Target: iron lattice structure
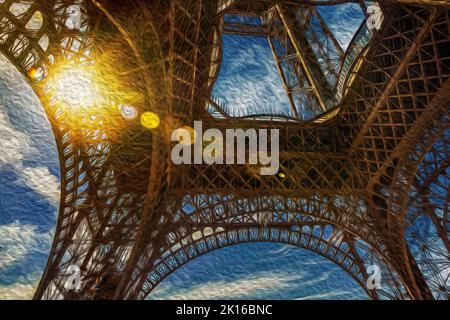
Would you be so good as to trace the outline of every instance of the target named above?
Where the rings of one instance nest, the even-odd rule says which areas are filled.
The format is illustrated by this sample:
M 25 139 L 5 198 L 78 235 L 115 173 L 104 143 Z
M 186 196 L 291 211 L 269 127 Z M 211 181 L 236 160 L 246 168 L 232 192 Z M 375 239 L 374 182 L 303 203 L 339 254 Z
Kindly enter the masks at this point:
M 369 34 L 361 27 L 347 51 L 343 51 L 316 7 L 340 4 L 349 1 L 193 0 L 144 0 L 126 1 L 72 0 L 21 1 L 1 0 L 0 5 L 0 50 L 26 76 L 41 99 L 51 123 L 58 148 L 61 167 L 61 201 L 55 236 L 48 262 L 35 295 L 35 299 L 143 299 L 170 273 L 200 255 L 230 245 L 249 242 L 284 242 L 312 251 L 336 263 L 360 284 L 372 299 L 449 299 L 449 279 L 449 136 L 448 124 L 450 101 L 450 5 L 447 1 L 391 0 L 379 2 L 385 18 L 380 30 Z M 236 118 L 210 96 L 220 68 L 222 53 L 222 33 L 266 37 L 270 42 L 291 107 L 290 115 L 265 114 Z M 206 165 L 174 166 L 170 159 L 172 129 L 191 124 L 201 119 L 205 128 L 272 128 L 280 130 L 280 169 L 286 176 L 260 176 L 256 165 Z M 150 132 L 137 122 L 123 120 L 117 110 L 97 111 L 83 109 L 75 115 L 49 95 L 46 84 L 59 64 L 99 64 L 105 54 L 109 59 L 100 66 L 114 82 L 114 91 L 137 92 L 133 102 L 139 113 L 152 110 L 161 117 L 161 127 Z M 80 290 L 70 290 L 64 285 L 71 265 L 80 265 L 83 279 Z M 381 288 L 367 289 L 368 265 L 377 265 L 381 270 Z M 227 21 L 225 15 L 259 17 L 261 24 Z

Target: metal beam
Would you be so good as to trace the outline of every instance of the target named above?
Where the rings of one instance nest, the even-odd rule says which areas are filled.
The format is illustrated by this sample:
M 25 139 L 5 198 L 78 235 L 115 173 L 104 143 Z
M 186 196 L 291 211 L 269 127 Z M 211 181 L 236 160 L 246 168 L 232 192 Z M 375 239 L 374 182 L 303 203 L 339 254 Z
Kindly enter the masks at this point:
M 272 36 L 268 36 L 268 41 L 272 51 L 276 64 L 278 72 L 282 81 L 283 86 L 287 95 L 291 110 L 293 115 L 297 118 L 299 117 L 298 112 L 296 108 L 296 105 L 293 99 L 292 93 L 287 82 L 287 80 L 282 68 L 280 58 L 277 53 L 273 43 Z
M 353 141 L 351 149 L 353 151 L 361 144 L 365 136 L 372 124 L 376 119 L 380 110 L 387 104 L 389 96 L 397 84 L 404 73 L 408 64 L 413 58 L 421 44 L 429 33 L 433 25 L 433 23 L 437 15 L 437 11 L 433 10 L 425 24 L 421 29 L 419 33 L 410 46 L 389 81 L 386 85 L 384 90 L 374 106 L 373 106 L 369 116 Z
M 287 17 L 285 12 L 283 8 L 278 4 L 275 7 L 277 11 L 294 48 L 296 52 L 297 56 L 310 85 L 312 88 L 315 95 L 318 100 L 321 107 L 324 112 L 328 110 L 326 103 L 323 97 L 316 79 L 311 70 L 308 64 L 308 57 L 304 54 L 303 49 L 300 45 L 297 38 L 292 29 L 293 22 Z

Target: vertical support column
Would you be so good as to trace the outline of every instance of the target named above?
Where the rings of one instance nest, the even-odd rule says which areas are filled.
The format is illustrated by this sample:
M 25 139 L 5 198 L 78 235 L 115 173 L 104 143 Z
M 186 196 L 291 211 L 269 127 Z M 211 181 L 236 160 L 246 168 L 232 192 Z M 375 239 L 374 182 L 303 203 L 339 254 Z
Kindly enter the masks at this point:
M 191 120 L 194 106 L 197 97 L 198 83 L 202 74 L 199 69 L 202 59 L 200 46 L 207 44 L 208 37 L 203 37 L 202 22 L 205 18 L 204 12 L 205 0 L 172 0 L 170 4 L 169 15 L 170 26 L 169 37 L 170 48 L 169 55 L 171 89 L 170 93 L 172 107 L 169 115 L 177 120 L 185 123 Z M 168 229 L 173 218 L 163 205 L 168 185 L 175 182 L 166 178 L 163 171 L 172 170 L 170 163 L 170 154 L 165 153 L 161 155 L 156 148 L 156 153 L 152 158 L 152 171 L 141 220 L 137 230 L 136 240 L 119 285 L 115 291 L 114 299 L 132 299 L 136 298 L 145 281 L 147 269 L 158 255 L 161 248 L 164 244 Z M 159 141 L 165 145 L 160 150 L 170 145 L 170 141 Z M 164 162 L 168 163 L 165 169 L 160 165 Z M 160 179 L 161 183 L 152 183 Z M 178 173 L 178 178 L 182 175 Z
M 281 57 L 279 57 L 276 51 L 274 43 L 271 35 L 268 36 L 268 41 L 272 51 L 280 77 L 282 81 L 283 86 L 286 92 L 292 113 L 297 119 L 299 117 L 295 102 L 293 96 L 292 90 L 289 85 L 285 75 L 283 71 Z
M 341 61 L 344 57 L 345 52 L 344 52 L 339 43 L 323 18 L 314 6 L 312 9 L 311 7 L 311 11 L 318 20 L 323 31 L 326 36 L 331 40 L 335 47 L 338 52 L 341 59 Z
M 300 40 L 294 32 L 293 27 L 294 22 L 293 22 L 291 17 L 288 16 L 283 8 L 278 4 L 275 7 L 278 14 L 290 39 L 292 45 L 296 52 L 297 58 L 300 63 L 310 85 L 318 101 L 320 106 L 325 113 L 328 110 L 326 102 L 324 98 L 321 93 L 317 80 L 314 75 L 307 61 L 312 57 L 307 57 L 304 51 L 303 47 L 306 43 L 301 44 Z M 307 40 L 305 38 L 303 42 L 304 42 Z

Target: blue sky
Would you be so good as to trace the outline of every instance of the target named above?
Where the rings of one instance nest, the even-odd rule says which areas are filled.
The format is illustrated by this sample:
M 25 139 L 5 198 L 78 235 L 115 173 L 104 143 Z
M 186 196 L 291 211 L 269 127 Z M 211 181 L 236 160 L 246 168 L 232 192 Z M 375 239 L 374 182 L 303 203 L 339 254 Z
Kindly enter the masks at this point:
M 53 235 L 59 199 L 59 167 L 56 148 L 49 124 L 37 98 L 18 72 L 4 57 L 0 55 L 0 253 L 0 299 L 31 297 L 45 265 Z M 291 299 L 314 298 L 348 299 L 366 298 L 365 293 L 339 268 L 327 260 L 315 254 L 286 245 L 265 243 L 240 245 L 222 249 L 198 258 L 169 276 L 154 292 L 150 298 L 158 299 L 177 298 L 198 298 Z M 225 36 L 224 41 L 224 61 L 219 80 L 214 90 L 215 95 L 232 108 L 236 114 L 260 111 L 269 104 L 274 105 L 281 110 L 289 107 L 266 39 Z M 348 11 L 323 13 L 327 19 L 339 17 L 334 28 L 339 35 L 339 39 L 344 47 L 351 38 L 352 27 L 355 23 Z
M 280 115 L 292 116 L 288 100 L 284 90 L 270 46 L 266 38 L 231 35 L 223 35 L 223 54 L 222 67 L 217 81 L 213 89 L 213 96 L 225 106 L 225 110 L 232 116 L 245 116 L 263 113 L 270 114 L 274 112 Z M 345 51 L 364 18 L 361 7 L 355 3 L 341 5 L 317 7 L 320 13 L 329 26 L 344 51 Z

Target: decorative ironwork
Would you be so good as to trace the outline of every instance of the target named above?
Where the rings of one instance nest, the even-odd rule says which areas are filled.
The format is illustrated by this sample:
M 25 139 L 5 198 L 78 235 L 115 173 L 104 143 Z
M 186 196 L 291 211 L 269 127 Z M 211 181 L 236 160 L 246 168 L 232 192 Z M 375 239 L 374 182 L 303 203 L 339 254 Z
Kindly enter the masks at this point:
M 0 49 L 30 81 L 42 101 L 53 128 L 59 152 L 62 179 L 60 209 L 54 239 L 47 266 L 35 295 L 35 299 L 143 299 L 169 274 L 185 263 L 207 252 L 238 243 L 265 241 L 288 243 L 320 254 L 340 266 L 362 286 L 372 299 L 449 299 L 449 133 L 448 128 L 450 97 L 450 6 L 447 1 L 380 1 L 385 17 L 380 30 L 375 31 L 371 40 L 363 26 L 345 54 L 316 10 L 315 5 L 335 5 L 348 1 L 264 1 L 140 0 L 128 2 L 126 10 L 112 1 L 84 0 L 13 1 L 3 0 L 0 4 Z M 296 71 L 298 86 L 284 82 L 295 120 L 264 115 L 240 119 L 228 116 L 211 97 L 211 88 L 221 67 L 221 32 L 235 32 L 281 40 L 293 55 L 286 58 Z M 256 167 L 245 165 L 200 165 L 174 166 L 170 160 L 170 131 L 184 125 L 192 125 L 194 120 L 203 120 L 204 126 L 216 128 L 280 128 L 280 166 L 283 176 L 260 176 Z M 96 77 L 101 77 L 107 99 L 93 102 L 95 107 L 73 109 L 52 93 L 51 85 L 61 66 L 94 68 Z M 304 13 L 306 21 L 317 18 L 321 28 L 314 41 L 297 27 L 284 8 Z M 264 30 L 243 24 L 224 23 L 222 17 L 226 14 L 260 15 L 266 13 Z M 334 63 L 321 64 L 328 53 L 321 50 L 319 60 L 305 54 L 312 42 L 331 45 L 340 69 Z M 70 265 L 80 266 L 83 277 L 80 290 L 68 290 L 64 284 Z M 299 121 L 299 110 L 294 98 L 294 89 L 302 93 L 301 98 L 316 110 L 311 121 Z M 368 265 L 378 265 L 382 275 L 381 288 L 367 288 Z M 161 119 L 159 127 L 151 131 L 141 126 L 137 116 L 149 112 Z M 221 116 L 214 119 L 204 106 L 213 106 Z M 278 64 L 283 57 L 273 48 Z M 429 224 L 427 230 L 420 227 L 423 220 Z

